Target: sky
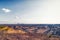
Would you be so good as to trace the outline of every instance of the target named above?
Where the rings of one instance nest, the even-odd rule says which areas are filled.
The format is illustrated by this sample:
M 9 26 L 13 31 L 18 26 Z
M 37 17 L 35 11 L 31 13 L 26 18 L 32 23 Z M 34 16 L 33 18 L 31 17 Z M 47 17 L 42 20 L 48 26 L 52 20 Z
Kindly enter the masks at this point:
M 0 0 L 0 24 L 14 24 L 18 23 L 31 24 L 60 24 L 60 0 Z

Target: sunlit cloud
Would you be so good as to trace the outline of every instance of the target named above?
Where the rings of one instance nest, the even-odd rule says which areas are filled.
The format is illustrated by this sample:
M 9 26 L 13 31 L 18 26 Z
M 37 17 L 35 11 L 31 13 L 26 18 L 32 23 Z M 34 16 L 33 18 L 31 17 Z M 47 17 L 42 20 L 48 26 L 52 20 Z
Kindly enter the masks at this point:
M 11 10 L 6 8 L 2 8 L 2 12 L 3 10 L 6 14 L 7 13 L 11 12 Z

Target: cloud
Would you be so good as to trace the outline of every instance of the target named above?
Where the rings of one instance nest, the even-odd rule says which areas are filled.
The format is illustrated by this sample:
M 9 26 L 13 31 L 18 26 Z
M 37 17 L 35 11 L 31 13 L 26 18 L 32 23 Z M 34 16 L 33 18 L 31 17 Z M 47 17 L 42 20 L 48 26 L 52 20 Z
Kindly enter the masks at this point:
M 6 14 L 7 13 L 11 12 L 11 10 L 6 8 L 2 8 L 2 12 L 3 10 Z
M 17 16 L 15 16 L 16 19 L 21 19 Z
M 14 22 L 15 20 L 16 23 L 20 23 L 21 22 L 21 18 L 19 16 L 15 16 Z

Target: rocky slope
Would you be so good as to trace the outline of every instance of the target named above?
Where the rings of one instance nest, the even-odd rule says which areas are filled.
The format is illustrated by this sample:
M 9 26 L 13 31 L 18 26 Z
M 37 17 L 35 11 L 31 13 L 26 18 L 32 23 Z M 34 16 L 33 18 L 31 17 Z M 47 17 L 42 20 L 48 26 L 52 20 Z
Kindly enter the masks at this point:
M 60 40 L 60 36 L 57 35 L 53 35 L 54 32 L 56 31 L 57 32 L 59 33 L 59 29 L 57 28 L 57 29 L 54 28 L 51 28 L 49 26 L 48 27 L 47 26 L 40 26 L 40 27 L 30 26 L 30 27 L 29 26 L 6 26 L 6 25 L 5 26 L 0 26 L 0 40 Z M 56 30 L 54 31 L 54 30 Z

